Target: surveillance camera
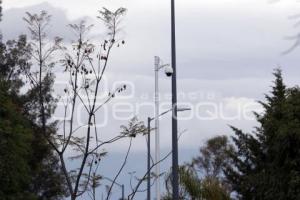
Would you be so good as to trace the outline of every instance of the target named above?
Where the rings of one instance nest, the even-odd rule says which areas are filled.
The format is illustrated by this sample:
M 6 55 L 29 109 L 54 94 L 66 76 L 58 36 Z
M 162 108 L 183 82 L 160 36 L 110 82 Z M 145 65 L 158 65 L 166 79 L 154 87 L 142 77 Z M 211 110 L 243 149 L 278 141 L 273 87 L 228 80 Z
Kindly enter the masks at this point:
M 171 75 L 172 77 L 173 72 L 173 68 L 172 67 L 168 65 L 168 66 L 165 67 L 165 72 L 166 76 L 170 77 Z

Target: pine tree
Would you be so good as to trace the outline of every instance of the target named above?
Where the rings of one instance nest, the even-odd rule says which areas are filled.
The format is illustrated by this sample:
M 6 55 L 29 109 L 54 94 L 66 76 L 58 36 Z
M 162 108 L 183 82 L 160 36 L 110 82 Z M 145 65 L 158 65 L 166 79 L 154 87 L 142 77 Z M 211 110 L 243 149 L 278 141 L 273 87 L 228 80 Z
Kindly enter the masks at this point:
M 300 93 L 299 88 L 287 89 L 283 82 L 281 70 L 277 69 L 274 74 L 275 76 L 274 86 L 272 88 L 271 95 L 266 95 L 266 102 L 260 102 L 265 111 L 262 115 L 255 113 L 260 126 L 256 128 L 254 134 L 244 133 L 242 130 L 232 127 L 235 133 L 233 139 L 236 149 L 231 155 L 232 163 L 225 168 L 225 172 L 227 179 L 231 182 L 233 189 L 237 192 L 239 199 L 253 200 L 251 199 L 278 200 L 295 200 L 300 198 L 300 190 L 298 189 L 300 185 L 300 156 L 299 152 L 300 142 L 300 134 L 299 130 L 300 124 L 300 117 L 299 113 L 300 103 L 299 97 Z

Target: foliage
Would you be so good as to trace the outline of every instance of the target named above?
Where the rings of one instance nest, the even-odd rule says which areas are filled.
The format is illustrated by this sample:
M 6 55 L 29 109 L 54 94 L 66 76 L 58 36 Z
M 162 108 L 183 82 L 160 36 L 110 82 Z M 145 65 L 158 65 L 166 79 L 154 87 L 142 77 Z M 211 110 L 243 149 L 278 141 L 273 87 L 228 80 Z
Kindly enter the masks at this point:
M 179 171 L 180 191 L 180 199 L 185 200 L 185 199 L 200 200 L 225 200 L 230 199 L 230 188 L 224 177 L 222 170 L 227 164 L 230 160 L 229 154 L 233 151 L 233 147 L 230 142 L 227 136 L 217 136 L 210 139 L 205 142 L 204 146 L 200 147 L 200 154 L 191 161 L 192 162 L 180 167 Z M 167 193 L 164 199 L 166 200 L 171 198 L 171 191 L 172 187 L 171 183 L 172 179 L 169 174 L 166 179 L 166 185 Z
M 180 186 L 179 199 L 182 200 L 230 200 L 229 194 L 222 184 L 217 178 L 211 177 L 199 178 L 198 174 L 194 169 L 187 166 L 181 166 L 179 169 L 179 178 Z M 171 199 L 172 193 L 171 195 L 172 183 L 172 177 L 168 174 L 166 181 L 167 194 L 161 199 L 166 200 Z
M 202 181 L 202 199 L 207 200 L 230 200 L 230 194 L 227 189 L 223 182 L 213 177 L 207 177 L 203 180 Z
M 233 151 L 233 146 L 231 145 L 229 140 L 227 136 L 216 136 L 206 141 L 205 145 L 201 147 L 199 151 L 200 153 L 198 156 L 193 159 L 191 164 L 194 169 L 200 173 L 205 177 L 221 178 L 223 177 L 222 168 L 229 162 L 229 158 L 228 154 Z
M 6 83 L 9 90 L 9 91 L 14 93 L 18 93 L 20 88 L 24 85 L 24 83 L 21 79 L 21 76 L 23 72 L 28 70 L 29 68 L 28 61 L 29 63 L 30 57 L 25 53 L 30 50 L 30 46 L 28 44 L 27 39 L 25 35 L 20 35 L 22 36 L 19 36 L 18 40 L 12 40 L 8 41 L 4 44 L 5 43 L 0 42 L 0 77 L 3 82 L 2 83 L 2 84 Z
M 32 135 L 32 131 L 30 125 L 26 119 L 21 115 L 19 106 L 13 101 L 12 97 L 8 95 L 8 88 L 3 84 L 1 79 L 0 84 L 0 178 L 0 199 L 9 200 L 21 200 L 23 196 L 28 198 L 28 199 L 34 199 L 35 194 L 30 194 L 28 190 L 28 184 L 30 184 L 30 166 L 29 161 L 32 155 L 31 147 Z M 31 198 L 29 196 L 34 196 Z
M 300 185 L 300 178 L 299 174 L 300 160 L 299 153 L 300 137 L 299 133 L 300 123 L 299 124 L 300 117 L 299 113 L 300 103 L 299 98 L 300 92 L 299 88 L 295 88 L 287 89 L 283 82 L 281 71 L 278 69 L 274 72 L 275 78 L 274 85 L 272 88 L 271 95 L 266 95 L 266 102 L 260 102 L 266 111 L 262 114 L 256 113 L 257 119 L 260 125 L 253 134 L 245 133 L 238 129 L 233 127 L 235 134 L 233 139 L 236 149 L 231 155 L 232 163 L 225 168 L 225 173 L 227 178 L 230 182 L 239 199 L 262 199 L 267 200 L 276 199 L 280 200 L 287 199 L 295 200 L 300 198 L 300 193 L 298 189 Z
M 134 137 L 136 137 L 138 135 L 143 135 L 147 134 L 147 129 L 142 121 L 139 121 L 137 117 L 133 117 L 129 122 L 127 126 L 123 125 L 121 125 L 121 134 L 125 136 Z
M 23 75 L 27 75 L 31 73 L 31 54 L 32 50 L 31 46 L 27 41 L 26 36 L 22 35 L 16 40 L 7 41 L 6 44 L 0 43 L 0 68 L 1 108 L 3 113 L 1 117 L 0 123 L 5 124 L 1 131 L 0 136 L 5 146 L 1 146 L 1 155 L 0 162 L 7 167 L 0 170 L 5 175 L 10 175 L 10 172 L 15 173 L 14 177 L 9 178 L 10 182 L 5 182 L 1 175 L 1 184 L 5 185 L 1 191 L 3 195 L 13 195 L 11 199 L 45 199 L 54 200 L 59 199 L 65 194 L 64 183 L 59 168 L 58 161 L 46 140 L 41 134 L 41 128 L 37 123 L 39 115 L 35 108 L 36 102 L 36 95 L 33 89 L 22 88 L 26 83 Z M 46 127 L 53 132 L 55 131 L 51 125 Z M 11 191 L 4 191 L 5 188 L 10 188 Z M 20 94 L 20 89 L 24 90 L 23 94 Z M 18 182 L 20 186 L 16 185 L 14 181 Z M 16 196 L 20 194 L 22 197 Z M 47 96 L 45 91 L 44 96 Z M 8 160 L 6 158 L 13 158 Z M 9 199 L 11 197 L 4 197 Z M 13 170 L 19 170 L 18 172 Z

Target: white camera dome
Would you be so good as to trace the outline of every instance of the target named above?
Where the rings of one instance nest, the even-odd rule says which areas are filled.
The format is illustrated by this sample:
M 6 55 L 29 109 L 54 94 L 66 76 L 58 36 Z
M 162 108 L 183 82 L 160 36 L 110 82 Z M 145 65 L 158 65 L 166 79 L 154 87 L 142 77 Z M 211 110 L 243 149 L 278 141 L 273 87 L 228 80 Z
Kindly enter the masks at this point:
M 171 76 L 172 76 L 173 72 L 173 68 L 172 67 L 168 65 L 168 66 L 165 67 L 165 73 L 168 77 Z

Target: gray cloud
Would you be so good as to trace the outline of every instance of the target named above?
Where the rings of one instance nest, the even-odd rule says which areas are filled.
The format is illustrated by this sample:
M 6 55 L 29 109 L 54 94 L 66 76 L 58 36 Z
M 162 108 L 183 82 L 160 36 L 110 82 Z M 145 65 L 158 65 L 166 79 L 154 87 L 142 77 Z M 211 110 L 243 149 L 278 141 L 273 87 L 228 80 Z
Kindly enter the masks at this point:
M 71 31 L 68 27 L 69 24 L 72 24 L 84 19 L 89 21 L 89 17 L 82 17 L 78 19 L 74 20 L 68 19 L 65 11 L 61 8 L 55 7 L 45 1 L 44 3 L 37 4 L 32 6 L 18 8 L 14 8 L 4 11 L 3 16 L 3 20 L 0 24 L 0 28 L 3 34 L 4 40 L 15 39 L 21 34 L 26 34 L 28 33 L 25 21 L 22 18 L 26 16 L 26 12 L 35 13 L 40 13 L 40 11 L 45 10 L 52 16 L 50 25 L 48 31 L 48 36 L 50 39 L 57 36 L 67 39 L 71 39 L 72 35 Z

